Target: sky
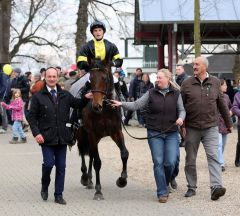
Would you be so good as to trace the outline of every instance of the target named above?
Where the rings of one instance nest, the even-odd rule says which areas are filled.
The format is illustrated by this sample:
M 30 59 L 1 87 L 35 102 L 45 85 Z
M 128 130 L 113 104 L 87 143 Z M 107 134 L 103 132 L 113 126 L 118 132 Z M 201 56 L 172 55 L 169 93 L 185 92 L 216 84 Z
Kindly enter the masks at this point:
M 48 18 L 47 23 L 52 28 L 48 28 L 38 31 L 38 34 L 46 38 L 53 38 L 57 36 L 56 32 L 63 32 L 64 34 L 62 41 L 66 46 L 63 52 L 56 53 L 53 49 L 46 47 L 38 47 L 27 44 L 21 47 L 20 53 L 33 53 L 37 56 L 46 55 L 48 56 L 48 60 L 47 64 L 38 64 L 32 60 L 20 58 L 13 60 L 17 63 L 12 66 L 20 66 L 25 71 L 29 70 L 33 72 L 38 72 L 41 67 L 46 67 L 50 64 L 54 66 L 55 65 L 59 65 L 64 68 L 68 67 L 75 62 L 75 55 L 76 51 L 75 46 L 75 39 L 76 25 L 78 5 L 79 4 L 78 0 L 58 0 L 57 11 Z M 105 38 L 111 41 L 117 45 L 119 49 L 121 55 L 124 56 L 124 41 L 119 38 L 125 37 L 126 33 L 132 37 L 134 29 L 133 17 L 124 16 L 126 22 L 129 27 L 129 31 L 121 34 L 117 31 L 118 24 L 111 9 L 105 9 L 106 13 L 107 14 L 112 25 L 116 27 L 114 30 L 110 30 L 110 28 L 107 23 L 100 14 L 97 14 L 98 18 L 106 24 L 107 30 Z M 27 17 L 29 0 L 16 0 L 17 5 L 20 1 L 22 7 L 18 6 L 16 11 L 14 11 L 13 18 L 13 22 L 16 27 L 20 30 L 22 27 L 25 17 L 21 14 L 25 13 Z M 141 56 L 141 52 L 138 51 L 139 46 L 136 51 L 133 45 L 130 49 L 130 55 L 134 55 Z M 134 7 L 124 5 L 124 11 L 129 12 L 133 12 Z M 36 21 L 35 25 L 41 21 L 43 17 L 43 14 L 40 15 Z M 87 33 L 88 39 L 91 39 L 91 35 L 88 28 Z M 105 2 L 112 2 L 109 0 L 105 0 Z M 12 32 L 12 36 L 14 36 L 14 32 Z M 89 19 L 89 24 L 91 21 Z

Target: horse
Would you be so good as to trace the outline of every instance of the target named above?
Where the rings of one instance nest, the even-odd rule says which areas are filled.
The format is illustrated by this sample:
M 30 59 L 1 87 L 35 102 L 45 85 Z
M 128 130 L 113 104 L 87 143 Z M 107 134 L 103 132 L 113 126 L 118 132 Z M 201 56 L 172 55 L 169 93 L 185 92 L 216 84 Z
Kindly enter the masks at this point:
M 122 188 L 127 185 L 127 162 L 129 153 L 125 145 L 124 137 L 122 131 L 120 108 L 113 108 L 110 103 L 110 100 L 113 99 L 114 83 L 110 65 L 104 64 L 101 66 L 93 67 L 90 71 L 90 76 L 91 90 L 93 97 L 82 111 L 82 125 L 79 129 L 76 134 L 79 152 L 82 160 L 82 164 L 81 168 L 82 174 L 80 183 L 90 189 L 93 188 L 92 177 L 92 165 L 94 166 L 96 178 L 94 200 L 103 200 L 104 198 L 101 189 L 100 177 L 101 161 L 98 150 L 98 144 L 103 137 L 110 136 L 117 145 L 120 150 L 122 165 L 122 169 L 121 176 L 117 179 L 116 183 L 118 187 Z M 88 170 L 85 161 L 85 155 L 89 155 L 89 165 Z

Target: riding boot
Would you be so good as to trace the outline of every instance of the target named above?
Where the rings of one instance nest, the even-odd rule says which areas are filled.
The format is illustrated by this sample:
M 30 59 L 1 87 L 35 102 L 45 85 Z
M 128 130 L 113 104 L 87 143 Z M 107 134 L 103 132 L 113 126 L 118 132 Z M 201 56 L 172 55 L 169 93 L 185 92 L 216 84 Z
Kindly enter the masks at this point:
M 235 165 L 236 167 L 240 167 L 240 145 L 238 144 L 237 143 L 236 150 L 236 154 L 235 161 Z
M 114 87 L 118 98 L 119 100 L 124 102 L 125 100 L 124 96 L 123 96 L 119 82 L 115 83 L 114 82 Z M 125 116 L 124 111 L 122 107 L 120 107 L 121 114 L 122 120 L 123 122 L 125 120 Z
M 81 90 L 78 91 L 77 98 L 85 99 L 83 98 L 85 98 L 85 94 L 91 89 L 91 85 L 89 81 L 87 81 L 83 87 L 79 89 Z
M 121 101 L 125 101 L 125 99 L 121 90 L 121 87 L 119 82 L 115 83 L 114 82 L 114 86 L 118 99 Z

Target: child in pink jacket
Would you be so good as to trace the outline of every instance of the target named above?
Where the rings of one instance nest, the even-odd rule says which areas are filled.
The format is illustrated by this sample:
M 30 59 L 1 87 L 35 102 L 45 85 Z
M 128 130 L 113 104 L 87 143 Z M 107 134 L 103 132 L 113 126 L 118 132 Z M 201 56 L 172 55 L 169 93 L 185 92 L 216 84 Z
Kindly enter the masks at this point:
M 13 100 L 9 105 L 5 104 L 7 103 L 1 102 L 2 107 L 6 109 L 12 110 L 12 119 L 14 122 L 12 128 L 13 136 L 11 141 L 9 142 L 10 144 L 25 143 L 27 142 L 26 136 L 23 130 L 22 125 L 23 118 L 24 106 L 21 96 L 21 92 L 20 89 L 14 89 L 13 92 Z M 18 142 L 18 139 L 20 135 L 20 142 Z

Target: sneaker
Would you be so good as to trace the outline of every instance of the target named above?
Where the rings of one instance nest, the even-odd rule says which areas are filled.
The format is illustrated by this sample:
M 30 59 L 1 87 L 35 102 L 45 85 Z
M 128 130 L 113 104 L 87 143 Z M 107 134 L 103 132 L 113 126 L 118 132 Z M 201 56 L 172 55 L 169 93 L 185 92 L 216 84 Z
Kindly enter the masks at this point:
M 23 139 L 22 137 L 19 143 L 26 143 L 27 142 L 27 138 L 25 136 Z
M 221 167 L 222 172 L 224 172 L 226 170 L 224 166 Z
M 160 196 L 159 198 L 159 202 L 162 203 L 166 203 L 168 199 L 168 196 Z
M 17 144 L 18 142 L 18 137 L 13 137 L 11 141 L 8 142 L 11 144 Z
M 0 129 L 0 134 L 6 134 L 7 131 L 3 129 Z
M 226 192 L 226 188 L 225 188 L 221 186 L 216 186 L 218 187 L 213 187 L 211 190 L 211 200 L 216 201 L 214 200 L 218 200 L 221 196 L 224 196 Z

